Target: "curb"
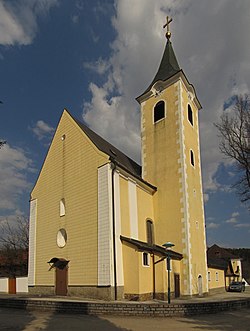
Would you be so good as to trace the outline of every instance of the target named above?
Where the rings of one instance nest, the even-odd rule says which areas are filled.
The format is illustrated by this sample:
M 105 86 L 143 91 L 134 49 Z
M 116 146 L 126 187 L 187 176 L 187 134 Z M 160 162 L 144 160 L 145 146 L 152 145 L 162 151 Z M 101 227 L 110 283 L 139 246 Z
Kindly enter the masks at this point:
M 15 298 L 0 298 L 0 307 L 5 308 L 10 308 L 30 310 L 49 311 L 60 313 L 73 313 L 87 315 L 108 315 L 131 316 L 167 317 L 182 316 L 188 316 L 202 314 L 207 314 L 244 308 L 250 308 L 250 298 L 246 299 L 223 301 L 192 303 L 164 304 L 166 303 L 131 303 L 117 302 L 113 303 L 93 302 L 78 302 L 58 300 L 47 300 Z

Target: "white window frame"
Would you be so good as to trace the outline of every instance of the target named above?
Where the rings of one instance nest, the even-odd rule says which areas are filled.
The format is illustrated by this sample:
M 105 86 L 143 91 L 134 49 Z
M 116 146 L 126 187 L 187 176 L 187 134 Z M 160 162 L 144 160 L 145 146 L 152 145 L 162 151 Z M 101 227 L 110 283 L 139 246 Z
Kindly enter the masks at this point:
M 167 117 L 166 112 L 167 114 L 167 104 L 166 100 L 162 99 L 159 100 L 154 104 L 152 114 L 152 123 L 154 124 L 158 123 L 163 120 Z M 156 121 L 154 121 L 155 115 L 154 117 L 155 110 L 155 106 L 160 102 L 162 102 L 160 101 L 164 102 L 164 117 L 163 117 L 160 119 Z
M 150 267 L 150 254 L 146 252 L 142 252 L 142 263 L 143 267 Z M 144 254 L 148 255 L 147 256 L 147 264 L 144 264 Z

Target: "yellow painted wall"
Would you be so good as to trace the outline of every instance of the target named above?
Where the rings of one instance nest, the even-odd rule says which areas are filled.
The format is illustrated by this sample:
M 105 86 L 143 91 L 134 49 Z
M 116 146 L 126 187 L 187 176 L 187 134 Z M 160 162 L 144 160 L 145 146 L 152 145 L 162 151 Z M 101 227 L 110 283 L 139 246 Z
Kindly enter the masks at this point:
M 123 257 L 124 279 L 124 293 L 129 294 L 135 294 L 152 293 L 153 289 L 152 280 L 153 274 L 152 263 L 152 259 L 149 255 L 150 267 L 144 266 L 143 267 L 142 252 L 138 251 L 131 245 L 123 243 Z M 138 240 L 146 242 L 147 240 L 146 225 L 146 220 L 151 219 L 154 223 L 153 199 L 152 194 L 141 187 L 139 183 L 136 186 L 137 208 Z M 130 226 L 129 199 L 129 180 L 125 175 L 120 175 L 119 185 L 120 183 L 120 204 L 121 208 L 120 212 L 121 218 L 121 235 L 129 238 L 131 237 Z
M 177 119 L 175 112 L 177 109 L 176 103 L 177 99 L 176 93 L 176 89 L 172 84 L 168 89 L 164 90 L 160 96 L 151 98 L 143 105 L 142 150 L 142 154 L 144 169 L 144 179 L 157 186 L 157 191 L 154 197 L 154 204 L 156 224 L 156 241 L 161 244 L 167 241 L 173 241 L 176 245 L 176 251 L 183 251 L 183 245 L 179 239 L 182 227 L 180 220 L 183 216 L 180 205 L 181 196 L 180 189 L 180 185 L 176 184 L 179 166 L 178 161 L 178 152 L 179 146 L 177 141 L 176 126 L 171 123 L 176 123 Z M 155 105 L 159 100 L 166 100 L 166 119 L 154 124 L 152 112 Z
M 138 251 L 131 245 L 123 244 L 123 257 L 124 279 L 124 293 L 131 294 L 135 294 L 152 293 L 153 289 L 153 280 L 152 257 L 149 256 L 150 266 L 143 266 L 142 252 Z M 138 184 L 136 187 L 137 207 L 138 238 L 137 239 L 144 242 L 147 242 L 146 224 L 146 220 L 150 219 L 154 222 L 153 199 L 152 194 L 146 191 Z M 130 227 L 129 200 L 128 178 L 124 176 L 120 176 L 120 200 L 121 208 L 120 212 L 121 216 L 121 235 L 127 237 L 131 238 Z
M 156 222 L 156 240 L 160 245 L 168 241 L 175 243 L 174 249 L 184 255 L 181 278 L 181 292 L 188 294 L 189 281 L 191 280 L 192 294 L 198 294 L 198 276 L 202 275 L 204 292 L 207 288 L 206 246 L 205 237 L 203 203 L 199 150 L 198 111 L 194 103 L 190 101 L 189 94 L 182 79 L 162 90 L 160 95 L 151 97 L 142 103 L 142 148 L 143 178 L 157 187 L 157 191 L 154 197 L 154 214 Z M 165 100 L 166 108 L 166 117 L 158 122 L 153 124 L 153 109 L 160 100 Z M 193 110 L 194 125 L 192 127 L 188 120 L 187 111 L 189 102 Z M 195 168 L 190 163 L 190 148 L 195 153 Z M 191 278 L 187 278 L 190 272 Z
M 124 279 L 124 293 L 129 294 L 138 294 L 153 293 L 153 256 L 149 254 L 149 266 L 143 266 L 143 252 L 139 251 L 131 245 L 123 243 L 123 257 Z M 147 234 L 146 223 L 147 219 L 152 220 L 154 227 L 154 231 L 156 231 L 157 222 L 155 220 L 153 195 L 146 191 L 138 184 L 136 188 L 137 200 L 138 230 L 138 240 L 145 242 L 147 242 Z M 121 221 L 122 235 L 130 238 L 129 218 L 128 187 L 128 179 L 121 175 L 120 180 L 121 214 Z M 167 275 L 166 260 L 165 260 L 155 265 L 155 289 L 156 293 L 167 293 Z M 171 291 L 174 292 L 174 274 L 176 273 L 181 274 L 181 261 L 172 261 L 172 270 L 170 274 L 171 278 Z M 154 255 L 155 262 L 162 258 L 160 256 Z M 155 238 L 155 244 L 160 245 L 163 243 Z
M 159 293 L 163 293 L 167 294 L 168 290 L 168 273 L 166 259 L 165 260 L 156 265 L 156 292 Z M 179 274 L 181 278 L 181 261 L 177 260 L 171 260 L 170 281 L 170 291 L 172 294 L 175 290 L 174 277 L 175 274 Z M 157 262 L 158 258 L 156 258 Z M 180 285 L 181 287 L 181 282 Z
M 148 193 L 143 189 L 139 186 L 137 186 L 137 202 L 138 222 L 138 239 L 142 241 L 147 242 L 146 222 L 149 218 L 153 223 L 154 232 L 155 232 L 156 222 L 154 215 L 153 196 L 149 193 Z M 156 239 L 155 237 L 155 243 L 159 244 Z
M 120 176 L 119 184 L 120 186 L 120 199 L 121 211 L 120 209 L 121 217 L 121 235 L 128 237 L 130 237 L 130 228 L 129 209 L 129 204 L 128 185 L 128 180 L 124 177 Z
M 142 252 L 138 252 L 138 257 L 137 255 L 138 260 L 139 270 L 139 292 L 140 294 L 147 293 L 152 293 L 153 291 L 153 261 L 151 256 L 149 254 L 149 266 L 143 266 L 143 261 Z
M 142 156 L 144 169 L 143 170 L 144 179 L 150 182 L 157 187 L 157 191 L 154 197 L 154 205 L 156 224 L 156 229 L 155 233 L 156 241 L 161 245 L 168 241 L 175 243 L 175 250 L 183 254 L 184 248 L 183 243 L 181 238 L 183 225 L 181 220 L 184 216 L 182 201 L 181 184 L 179 181 L 180 176 L 179 171 L 180 165 L 178 162 L 179 156 L 178 152 L 180 148 L 177 132 L 179 128 L 178 117 L 178 107 L 177 103 L 178 99 L 178 88 L 172 85 L 163 91 L 161 95 L 157 97 L 152 97 L 145 102 L 142 107 Z M 166 100 L 166 118 L 154 124 L 153 121 L 153 112 L 154 106 L 161 100 Z M 183 288 L 184 279 L 181 275 L 181 287 Z
M 224 288 L 225 286 L 225 281 L 224 270 L 211 268 L 208 268 L 208 273 L 210 273 L 210 280 L 208 280 L 208 283 L 209 289 Z M 216 275 L 217 273 L 217 277 Z
M 189 224 L 191 244 L 190 248 L 192 269 L 192 285 L 195 291 L 198 293 L 198 277 L 201 273 L 203 280 L 203 289 L 206 287 L 207 279 L 206 280 L 207 270 L 205 255 L 206 250 L 205 229 L 205 225 L 203 203 L 203 196 L 201 184 L 201 166 L 200 162 L 199 139 L 198 116 L 198 110 L 194 103 L 188 97 L 188 92 L 182 83 L 182 93 L 184 116 L 183 126 L 184 132 L 185 151 L 187 179 L 187 194 L 188 204 Z M 188 119 L 188 105 L 191 106 L 193 114 L 193 126 Z M 194 166 L 191 165 L 190 154 L 190 150 L 192 150 L 194 155 Z
M 97 285 L 97 206 L 98 192 L 97 187 L 98 181 L 97 167 L 108 162 L 108 157 L 97 149 L 90 141 L 66 111 L 64 111 L 39 177 L 31 195 L 32 200 L 37 198 L 37 224 L 35 285 L 54 285 L 54 270 L 48 272 L 49 265 L 46 263 L 53 257 L 63 258 L 70 260 L 69 265 L 69 285 Z M 66 229 L 68 237 L 67 245 L 63 248 L 59 248 L 56 241 L 57 233 L 60 228 Z M 59 203 L 62 198 L 65 198 L 66 210 L 66 216 L 59 217 Z M 64 134 L 66 137 L 64 141 L 61 139 Z
M 133 246 L 129 245 L 128 245 L 124 243 L 122 247 L 123 251 L 123 259 L 124 281 L 124 293 L 129 294 L 139 294 L 139 270 L 138 257 L 138 253 Z

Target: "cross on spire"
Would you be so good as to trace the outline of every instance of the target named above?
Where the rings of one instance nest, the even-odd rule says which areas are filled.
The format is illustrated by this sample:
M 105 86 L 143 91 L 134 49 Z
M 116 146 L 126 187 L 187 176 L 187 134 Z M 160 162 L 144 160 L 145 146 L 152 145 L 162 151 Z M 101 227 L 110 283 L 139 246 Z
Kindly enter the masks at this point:
M 171 19 L 168 15 L 166 18 L 167 22 L 163 25 L 163 28 L 167 27 L 166 38 L 169 40 L 171 36 L 171 33 L 169 27 L 170 23 L 173 21 L 172 18 Z

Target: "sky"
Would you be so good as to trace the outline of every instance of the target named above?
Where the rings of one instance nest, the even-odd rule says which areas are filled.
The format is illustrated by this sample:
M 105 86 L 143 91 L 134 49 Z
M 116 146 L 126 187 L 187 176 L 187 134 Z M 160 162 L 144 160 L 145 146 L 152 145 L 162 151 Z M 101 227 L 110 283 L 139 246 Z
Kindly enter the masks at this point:
M 222 155 L 218 148 L 219 140 L 217 130 L 214 125 L 226 109 L 231 107 L 235 95 L 249 93 L 250 77 L 250 2 L 246 0 L 113 0 L 0 0 L 0 102 L 0 138 L 8 142 L 0 151 L 0 222 L 15 222 L 20 217 L 29 217 L 29 197 L 45 157 L 54 132 L 64 108 L 68 109 L 73 116 L 84 121 L 88 126 L 140 164 L 140 109 L 135 99 L 148 87 L 157 71 L 164 49 L 166 41 L 163 25 L 168 14 L 174 19 L 171 25 L 171 41 L 180 66 L 192 84 L 203 107 L 199 114 L 201 151 L 207 239 L 208 246 L 215 243 L 223 247 L 250 247 L 250 232 L 249 211 L 240 201 L 232 185 L 236 179 L 233 163 Z

